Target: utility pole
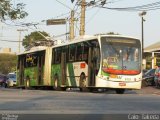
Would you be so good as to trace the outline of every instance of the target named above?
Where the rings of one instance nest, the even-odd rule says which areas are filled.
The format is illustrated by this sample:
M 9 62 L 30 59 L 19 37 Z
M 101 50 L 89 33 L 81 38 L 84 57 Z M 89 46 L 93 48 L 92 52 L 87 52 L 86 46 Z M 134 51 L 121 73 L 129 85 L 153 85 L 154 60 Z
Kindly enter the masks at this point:
M 86 0 L 82 0 L 81 5 L 81 13 L 80 26 L 80 36 L 85 35 L 85 16 L 86 4 Z
M 69 39 L 72 40 L 74 39 L 74 10 L 71 10 L 71 14 L 70 23 L 70 34 Z
M 142 37 L 141 35 L 142 39 L 141 37 L 142 41 L 142 58 L 144 58 L 144 25 L 143 24 L 145 20 L 143 17 L 145 14 L 146 16 L 146 12 L 144 10 L 141 14 L 140 12 L 139 15 L 141 18 L 141 26 L 142 34 L 141 32 Z
M 18 32 L 19 30 L 19 44 L 18 49 L 18 53 L 20 53 L 20 48 L 21 36 L 21 32 L 23 31 L 27 31 L 27 29 L 17 29 Z

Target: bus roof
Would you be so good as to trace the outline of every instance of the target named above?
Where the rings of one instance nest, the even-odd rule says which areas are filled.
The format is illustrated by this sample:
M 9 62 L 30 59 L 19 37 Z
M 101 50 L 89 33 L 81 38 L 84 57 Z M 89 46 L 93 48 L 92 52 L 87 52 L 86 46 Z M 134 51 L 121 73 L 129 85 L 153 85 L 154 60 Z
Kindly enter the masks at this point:
M 79 36 L 75 38 L 71 41 L 70 41 L 63 43 L 55 45 L 54 44 L 53 49 L 54 47 L 58 47 L 70 44 L 81 42 L 83 41 L 97 39 L 99 37 L 95 36 L 91 35 L 93 36 L 90 35 L 85 35 L 83 36 Z
M 95 36 L 108 37 L 121 37 L 126 38 L 135 39 L 139 40 L 140 39 L 135 37 L 129 36 L 128 36 L 117 34 L 118 35 L 114 34 L 113 35 L 111 34 L 112 35 L 104 34 L 96 34 Z
M 45 50 L 48 46 L 35 46 L 37 47 L 32 47 L 30 50 L 26 51 L 25 51 L 22 53 L 17 54 L 17 55 L 21 55 L 34 52 Z
M 80 42 L 88 40 L 98 39 L 100 37 L 119 37 L 126 38 L 135 39 L 139 40 L 139 39 L 134 37 L 121 35 L 115 35 L 101 34 L 98 34 L 94 35 L 86 35 L 77 37 L 71 41 L 69 41 L 64 43 L 58 44 L 53 46 L 52 48 L 58 47 L 71 44 Z
M 89 40 L 98 39 L 100 37 L 122 37 L 127 38 L 140 40 L 138 38 L 127 36 L 119 35 L 115 35 L 101 34 L 97 34 L 95 35 L 89 35 L 79 36 L 75 38 L 71 41 L 70 41 L 63 43 L 52 46 L 52 48 L 58 47 L 62 46 L 76 43 Z M 49 47 L 47 46 L 34 46 L 36 47 L 32 47 L 30 50 L 26 51 L 25 51 L 22 53 L 17 54 L 17 55 L 21 55 L 34 52 L 45 50 L 45 49 Z

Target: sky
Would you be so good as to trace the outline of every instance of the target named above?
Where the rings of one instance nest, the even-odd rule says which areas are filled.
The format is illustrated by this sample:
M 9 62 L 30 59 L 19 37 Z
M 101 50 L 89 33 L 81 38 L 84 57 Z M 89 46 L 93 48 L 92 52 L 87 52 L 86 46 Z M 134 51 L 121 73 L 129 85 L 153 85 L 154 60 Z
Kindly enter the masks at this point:
M 29 14 L 26 18 L 22 20 L 10 21 L 9 20 L 4 23 L 0 23 L 0 40 L 16 41 L 20 39 L 23 40 L 24 36 L 29 34 L 34 31 L 43 31 L 47 32 L 51 36 L 57 36 L 65 33 L 69 31 L 69 24 L 63 25 L 46 25 L 46 20 L 51 19 L 69 18 L 71 9 L 76 8 L 75 4 L 77 0 L 75 0 L 73 4 L 70 0 L 12 0 L 13 4 L 21 2 L 26 4 L 25 11 Z M 108 9 L 101 8 L 92 6 L 86 8 L 85 31 L 85 35 L 92 35 L 100 33 L 105 33 L 112 32 L 122 34 L 122 35 L 135 37 L 141 39 L 141 18 L 138 14 L 142 11 L 120 11 Z M 153 10 L 147 11 L 147 13 L 144 17 L 145 20 L 144 25 L 144 47 L 148 46 L 159 41 L 160 39 L 160 9 Z M 107 0 L 105 7 L 114 8 L 122 8 L 139 6 L 143 5 L 152 4 L 156 2 L 160 2 L 160 0 Z M 11 48 L 13 52 L 18 52 L 18 42 L 14 42 L 0 41 L 0 49 L 7 47 Z M 79 34 L 79 23 L 78 20 L 75 24 L 75 31 L 77 37 Z M 79 19 L 80 15 L 80 5 L 76 11 L 75 17 Z M 30 23 L 37 24 L 36 26 L 21 26 L 26 23 Z M 18 29 L 23 29 L 26 31 L 19 32 Z M 21 53 L 24 49 L 21 44 Z M 92 0 L 86 0 L 86 2 L 90 2 Z M 64 36 L 60 39 L 65 39 L 66 37 Z M 97 0 L 95 1 L 101 1 Z

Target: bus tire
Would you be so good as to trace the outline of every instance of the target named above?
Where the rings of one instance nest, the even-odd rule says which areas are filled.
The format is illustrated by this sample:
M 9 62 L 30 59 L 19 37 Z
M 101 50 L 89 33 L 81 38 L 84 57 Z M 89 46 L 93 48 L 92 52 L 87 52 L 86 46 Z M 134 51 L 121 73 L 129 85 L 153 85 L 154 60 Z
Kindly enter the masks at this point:
M 30 85 L 30 77 L 28 75 L 26 78 L 25 85 L 25 89 L 29 89 Z
M 94 88 L 89 88 L 89 92 L 93 92 L 97 90 Z
M 61 87 L 61 91 L 66 91 L 67 88 L 65 87 Z
M 54 90 L 60 90 L 60 87 L 58 85 L 59 78 L 58 80 L 58 75 L 57 72 L 54 76 L 54 88 L 53 86 Z
M 81 87 L 79 88 L 80 92 L 90 92 L 90 90 L 86 87 Z
M 7 86 L 7 84 L 6 83 L 2 83 L 2 87 L 6 88 Z
M 83 92 L 85 90 L 81 87 L 79 88 L 80 92 Z
M 58 80 L 56 80 L 58 79 L 54 80 L 54 90 L 58 90 Z
M 116 89 L 116 93 L 119 94 L 124 94 L 125 90 L 126 89 Z

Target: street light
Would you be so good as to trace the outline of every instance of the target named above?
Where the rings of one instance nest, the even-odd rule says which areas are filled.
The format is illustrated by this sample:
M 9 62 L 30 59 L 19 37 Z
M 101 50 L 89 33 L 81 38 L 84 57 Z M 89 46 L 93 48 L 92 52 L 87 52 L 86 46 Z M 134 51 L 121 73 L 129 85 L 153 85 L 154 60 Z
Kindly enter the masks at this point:
M 141 18 L 142 25 L 141 23 L 142 27 L 141 25 L 142 33 L 142 39 L 141 37 L 142 41 L 142 59 L 144 57 L 143 53 L 144 55 L 144 36 L 143 23 L 145 20 L 143 17 L 145 14 L 146 16 L 146 13 L 148 12 L 144 11 L 140 13 L 139 14 L 139 15 Z

